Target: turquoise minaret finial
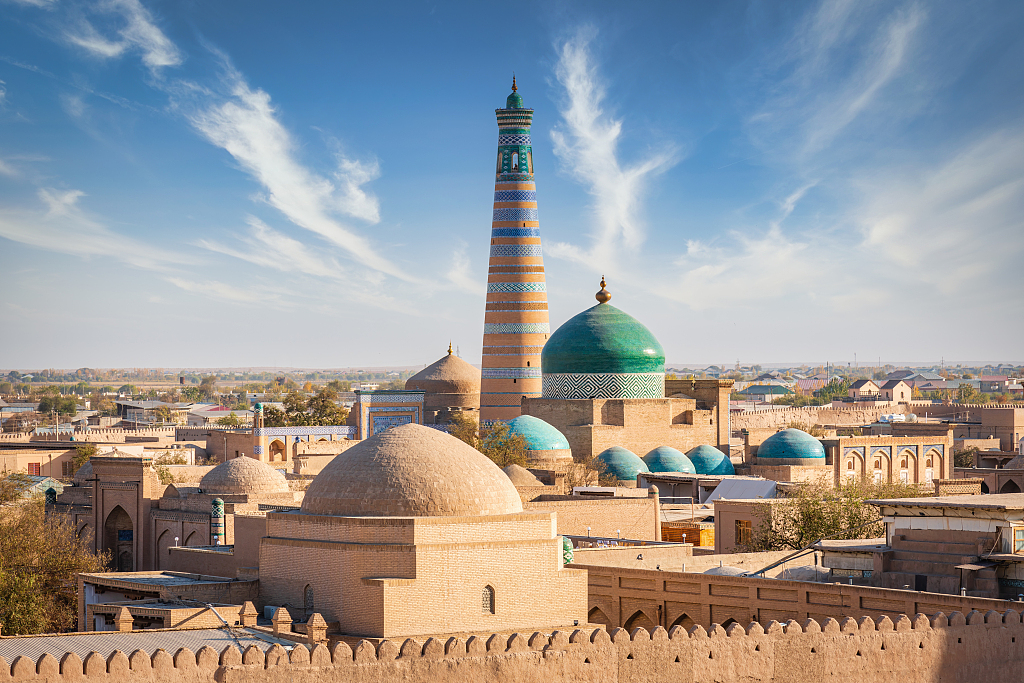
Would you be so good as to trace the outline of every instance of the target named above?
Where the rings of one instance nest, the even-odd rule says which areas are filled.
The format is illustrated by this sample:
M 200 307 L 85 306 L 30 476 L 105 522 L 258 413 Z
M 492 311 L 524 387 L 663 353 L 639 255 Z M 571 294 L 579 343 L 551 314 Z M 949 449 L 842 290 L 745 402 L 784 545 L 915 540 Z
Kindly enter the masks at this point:
M 498 141 L 483 343 L 480 415 L 481 421 L 510 420 L 520 416 L 522 397 L 538 398 L 541 394 L 541 352 L 550 332 L 532 153 L 531 130 L 533 110 L 524 107 L 514 75 L 512 89 L 504 108 L 497 109 Z

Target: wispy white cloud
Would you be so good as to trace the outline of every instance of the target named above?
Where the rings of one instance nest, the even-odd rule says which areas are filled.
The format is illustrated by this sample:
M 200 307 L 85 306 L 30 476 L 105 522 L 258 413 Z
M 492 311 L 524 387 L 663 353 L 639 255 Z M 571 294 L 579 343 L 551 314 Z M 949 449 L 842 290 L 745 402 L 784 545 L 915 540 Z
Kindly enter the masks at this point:
M 187 292 L 201 296 L 234 303 L 266 305 L 271 304 L 276 304 L 278 297 L 274 293 L 253 287 L 242 288 L 215 280 L 195 280 L 179 277 L 167 277 L 165 281 Z
M 908 103 L 896 108 L 887 106 L 882 93 L 912 69 L 914 40 L 928 17 L 924 8 L 915 3 L 892 7 L 880 21 L 875 6 L 850 0 L 825 0 L 799 24 L 792 38 L 784 44 L 783 53 L 775 64 L 770 94 L 750 118 L 748 128 L 755 142 L 774 153 L 804 163 L 833 144 L 839 136 L 857 120 L 870 114 L 883 112 L 892 119 L 909 115 L 915 107 Z M 910 92 L 924 87 L 918 79 Z M 889 95 L 900 97 L 904 92 Z
M 379 175 L 377 162 L 363 162 L 339 155 L 331 180 L 307 168 L 295 158 L 296 146 L 289 131 L 281 123 L 267 93 L 260 89 L 252 89 L 241 75 L 225 61 L 225 71 L 221 85 L 226 94 L 222 99 L 196 88 L 190 88 L 189 97 L 199 95 L 201 101 L 189 105 L 188 120 L 208 141 L 228 152 L 266 191 L 262 199 L 279 211 L 295 225 L 315 233 L 349 253 L 354 260 L 366 267 L 405 280 L 412 280 L 411 276 L 379 254 L 368 239 L 338 218 L 339 213 L 373 224 L 380 221 L 379 200 L 364 189 L 364 185 Z M 211 96 L 216 100 L 212 105 L 205 100 Z
M 467 253 L 467 245 L 461 243 L 452 253 L 450 265 L 445 275 L 445 279 L 455 288 L 471 294 L 478 295 L 485 290 L 486 283 L 478 280 L 471 275 L 471 265 Z
M 57 0 L 5 0 L 17 4 L 27 5 L 40 8 L 50 8 L 57 4 Z
M 151 14 L 138 0 L 103 0 L 92 7 L 96 14 L 115 17 L 120 26 L 109 30 L 117 37 L 110 38 L 98 29 L 84 16 L 73 26 L 66 29 L 64 35 L 68 41 L 96 57 L 107 59 L 119 57 L 129 51 L 140 52 L 143 63 L 156 75 L 161 68 L 180 65 L 184 59 L 183 54 L 155 23 Z
M 1014 282 L 1017 287 L 1024 283 L 1019 265 L 1024 249 L 1024 126 L 997 131 L 967 145 L 942 163 L 913 174 L 888 172 L 873 173 L 857 182 L 867 200 L 856 218 L 863 231 L 865 249 L 888 267 L 906 269 L 910 278 L 930 284 L 945 294 L 982 295 L 1003 283 Z
M 114 232 L 83 210 L 78 203 L 85 194 L 78 190 L 60 190 L 45 188 L 38 191 L 37 196 L 45 208 L 0 208 L 0 236 L 35 248 L 82 257 L 101 257 L 119 260 L 135 267 L 151 270 L 168 270 L 174 264 L 185 263 L 186 259 L 173 251 L 156 247 Z
M 664 147 L 631 164 L 620 161 L 618 147 L 622 132 L 622 120 L 607 115 L 602 108 L 606 96 L 590 46 L 597 34 L 593 28 L 585 27 L 558 47 L 557 79 L 564 91 L 564 101 L 561 107 L 562 124 L 551 132 L 555 153 L 567 174 L 586 187 L 593 200 L 592 209 L 595 221 L 591 244 L 587 247 L 566 243 L 548 243 L 547 250 L 550 254 L 611 271 L 618 253 L 637 250 L 644 241 L 644 231 L 640 217 L 641 199 L 647 183 L 680 160 L 674 149 Z
M 231 247 L 214 240 L 203 239 L 196 242 L 198 246 L 261 266 L 285 272 L 298 272 L 313 276 L 340 279 L 343 274 L 343 269 L 334 259 L 322 253 L 313 253 L 306 245 L 271 228 L 254 216 L 248 216 L 247 221 L 251 232 L 238 239 L 249 248 L 244 250 Z

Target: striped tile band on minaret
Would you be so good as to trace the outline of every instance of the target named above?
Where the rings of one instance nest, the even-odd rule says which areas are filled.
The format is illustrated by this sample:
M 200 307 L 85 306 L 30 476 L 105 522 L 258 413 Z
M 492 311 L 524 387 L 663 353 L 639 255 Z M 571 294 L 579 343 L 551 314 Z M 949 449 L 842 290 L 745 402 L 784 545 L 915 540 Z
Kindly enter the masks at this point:
M 499 131 L 483 344 L 480 414 L 481 421 L 513 419 L 521 414 L 520 405 L 523 396 L 536 397 L 541 396 L 541 351 L 550 333 L 530 134 L 533 110 L 524 108 L 514 80 L 511 93 L 507 99 L 506 108 L 496 110 Z

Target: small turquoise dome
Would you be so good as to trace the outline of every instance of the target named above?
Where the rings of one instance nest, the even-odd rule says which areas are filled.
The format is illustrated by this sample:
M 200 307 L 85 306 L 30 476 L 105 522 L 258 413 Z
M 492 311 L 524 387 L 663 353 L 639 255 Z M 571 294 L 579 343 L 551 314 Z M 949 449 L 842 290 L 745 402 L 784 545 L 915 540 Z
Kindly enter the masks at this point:
M 605 464 L 608 473 L 618 480 L 635 480 L 639 473 L 650 471 L 644 461 L 635 454 L 627 449 L 617 446 L 613 446 L 600 453 L 596 458 Z
M 787 428 L 771 436 L 760 445 L 756 454 L 758 459 L 796 460 L 809 459 L 824 461 L 825 457 L 824 449 L 820 441 L 804 431 L 793 428 Z
M 695 467 L 688 457 L 677 449 L 666 446 L 660 446 L 647 453 L 642 459 L 652 473 L 663 472 L 677 472 L 691 474 L 696 474 Z
M 600 303 L 566 321 L 552 334 L 542 350 L 542 373 L 664 373 L 665 355 L 662 346 L 646 327 L 630 315 L 606 303 Z
M 709 445 L 700 445 L 690 450 L 686 455 L 690 460 L 698 474 L 717 475 L 730 475 L 735 474 L 734 466 L 721 450 Z
M 534 451 L 549 450 L 569 450 L 570 446 L 567 440 L 559 430 L 545 421 L 533 416 L 523 415 L 508 421 L 511 433 L 522 435 L 527 443 L 527 448 Z
M 515 109 L 524 108 L 523 98 L 516 92 L 512 92 L 507 99 L 506 105 L 506 109 Z

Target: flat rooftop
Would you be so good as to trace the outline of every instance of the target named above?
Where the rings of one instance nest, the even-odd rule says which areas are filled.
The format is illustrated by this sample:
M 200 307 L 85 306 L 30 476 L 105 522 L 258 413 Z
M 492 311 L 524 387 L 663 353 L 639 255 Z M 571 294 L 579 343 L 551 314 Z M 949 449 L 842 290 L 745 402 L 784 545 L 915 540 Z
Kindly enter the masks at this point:
M 106 583 L 145 585 L 160 587 L 178 586 L 202 583 L 227 583 L 239 580 L 234 578 L 166 571 L 155 571 L 153 572 L 118 572 L 86 573 L 80 574 L 89 583 L 101 582 Z
M 963 509 L 1012 510 L 1024 510 L 1024 493 L 1008 493 L 1004 494 L 962 495 L 868 500 L 867 503 L 879 506 L 896 507 L 917 507 Z
M 297 644 L 293 641 L 282 640 L 257 630 L 240 627 L 231 628 L 179 630 L 175 629 L 154 629 L 125 633 L 113 631 L 71 633 L 0 637 L 0 656 L 10 662 L 20 655 L 35 660 L 48 652 L 59 661 L 66 652 L 73 652 L 83 660 L 91 652 L 97 652 L 106 659 L 117 649 L 129 655 L 136 650 L 142 650 L 151 656 L 160 648 L 172 654 L 184 647 L 195 653 L 204 646 L 209 646 L 219 654 L 227 646 L 237 646 L 242 653 L 249 645 L 255 645 L 265 651 L 277 643 L 289 650 Z

